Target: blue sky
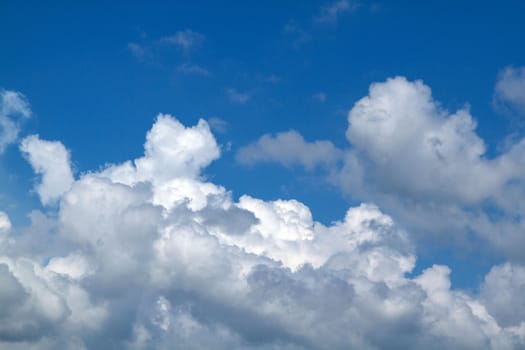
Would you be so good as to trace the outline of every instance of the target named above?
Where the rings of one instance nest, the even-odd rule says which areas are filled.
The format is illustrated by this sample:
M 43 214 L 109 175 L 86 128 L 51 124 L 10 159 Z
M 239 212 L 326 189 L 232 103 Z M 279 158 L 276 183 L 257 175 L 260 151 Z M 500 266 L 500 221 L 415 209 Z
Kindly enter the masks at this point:
M 1 111 L 0 120 L 16 120 L 18 134 L 0 154 L 0 210 L 10 217 L 12 234 L 22 240 L 15 256 L 29 256 L 44 264 L 83 248 L 82 239 L 50 239 L 49 249 L 32 250 L 31 235 L 43 231 L 68 237 L 69 201 L 93 173 L 130 187 L 141 198 L 136 183 L 147 182 L 168 213 L 176 218 L 171 205 L 166 206 L 159 191 L 171 193 L 162 169 L 147 176 L 140 172 L 146 133 L 155 125 L 183 136 L 202 119 L 208 121 L 193 141 L 213 133 L 213 147 L 196 151 L 186 144 L 172 146 L 197 158 L 174 168 L 172 177 L 222 186 L 233 195 L 227 202 L 245 214 L 223 213 L 240 226 L 230 230 L 247 230 L 241 223 L 252 217 L 263 223 L 267 216 L 257 211 L 266 205 L 241 197 L 245 194 L 279 207 L 277 200 L 297 200 L 308 207 L 316 221 L 327 227 L 337 226 L 351 206 L 370 213 L 358 205 L 372 203 L 409 237 L 417 258 L 413 268 L 403 272 L 426 289 L 422 276 L 436 263 L 451 267 L 452 290 L 460 290 L 481 301 L 502 327 L 525 325 L 525 311 L 502 311 L 486 300 L 495 288 L 487 274 L 504 274 L 518 286 L 506 286 L 513 291 L 525 286 L 521 273 L 525 245 L 522 202 L 525 194 L 522 148 L 525 89 L 524 2 L 344 1 L 190 2 L 53 2 L 0 2 L 0 91 L 18 93 L 30 117 Z M 256 344 L 323 348 L 315 341 L 303 340 L 300 328 L 284 335 L 256 336 L 236 324 L 190 311 L 194 321 L 223 327 L 235 335 L 225 346 Z M 128 160 L 135 160 L 136 180 L 124 180 L 107 172 Z M 199 224 L 219 221 L 212 203 L 198 210 Z M 104 277 L 78 283 L 93 295 L 105 295 L 89 288 L 104 285 Z M 185 300 L 194 306 L 208 299 L 194 287 Z M 233 243 L 219 235 L 219 240 L 256 254 L 265 255 L 244 241 Z M 157 117 L 159 113 L 172 115 L 185 131 Z M 430 141 L 439 161 L 420 152 Z M 147 295 L 176 305 L 177 291 L 171 296 Z M 393 124 L 374 124 L 384 113 L 392 117 Z M 145 164 L 155 164 L 157 153 L 149 154 L 146 146 Z M 301 280 L 301 272 L 282 261 L 292 272 L 291 279 Z M 182 194 L 199 186 L 177 183 Z M 380 346 L 384 339 L 365 341 L 361 346 Z M 86 255 L 101 266 L 104 254 Z M 166 140 L 157 140 L 151 131 L 152 150 Z M 227 297 L 214 306 L 228 311 Z M 121 325 L 127 335 L 140 325 Z M 301 214 L 281 226 L 307 219 Z M 507 343 L 523 347 L 523 337 Z M 279 261 L 279 252 L 264 257 Z M 113 344 L 132 341 L 123 336 Z M 355 340 L 333 346 L 360 344 Z M 319 268 L 313 258 L 304 262 Z M 188 203 L 198 198 L 186 193 Z M 94 341 L 83 344 L 88 348 L 96 346 Z M 153 348 L 162 348 L 161 343 L 149 344 Z
M 64 142 L 73 151 L 76 168 L 82 172 L 106 162 L 120 161 L 142 151 L 137 143 L 158 112 L 172 113 L 185 123 L 193 123 L 200 118 L 219 117 L 227 123 L 226 133 L 217 135 L 222 144 L 231 143 L 232 152 L 225 152 L 222 164 L 215 164 L 212 172 L 219 182 L 240 193 L 261 189 L 257 194 L 266 198 L 279 197 L 284 186 L 294 196 L 309 196 L 311 189 L 292 188 L 297 179 L 290 172 L 280 173 L 278 169 L 247 169 L 238 167 L 230 160 L 237 148 L 266 133 L 296 129 L 308 139 L 329 139 L 340 145 L 345 144 L 346 114 L 352 105 L 365 94 L 370 83 L 399 75 L 412 79 L 423 79 L 444 107 L 454 110 L 469 103 L 473 116 L 479 121 L 478 132 L 489 145 L 489 152 L 495 152 L 504 136 L 515 131 L 506 119 L 494 112 L 491 102 L 497 73 L 506 66 L 522 64 L 523 46 L 519 44 L 523 30 L 521 18 L 523 3 L 509 0 L 500 4 L 459 2 L 453 5 L 441 2 L 420 4 L 392 2 L 362 3 L 326 22 L 319 22 L 323 3 L 311 2 L 300 5 L 280 1 L 275 3 L 165 3 L 146 6 L 142 3 L 86 5 L 57 2 L 54 6 L 36 3 L 3 3 L 2 8 L 3 53 L 0 70 L 3 88 L 21 91 L 29 98 L 35 114 L 26 129 Z M 202 35 L 203 40 L 188 52 L 169 45 L 158 45 L 160 39 L 188 29 Z M 315 208 L 320 220 L 329 222 L 343 214 L 345 205 L 332 194 L 338 205 Z M 233 103 L 228 97 L 228 88 L 250 97 L 246 103 Z M 178 68 L 184 65 L 203 67 L 208 74 L 182 73 Z M 137 59 L 128 47 L 135 43 L 148 52 L 145 58 Z M 322 104 L 314 96 L 320 93 L 327 95 Z M 270 183 L 267 171 L 276 174 Z

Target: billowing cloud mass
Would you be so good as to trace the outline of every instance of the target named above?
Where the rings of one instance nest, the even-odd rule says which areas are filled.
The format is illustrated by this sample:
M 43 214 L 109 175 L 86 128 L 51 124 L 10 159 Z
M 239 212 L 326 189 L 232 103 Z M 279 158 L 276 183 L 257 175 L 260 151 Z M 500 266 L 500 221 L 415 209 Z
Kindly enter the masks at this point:
M 19 92 L 3 90 L 0 89 L 0 154 L 2 154 L 8 145 L 16 142 L 20 129 L 20 124 L 23 119 L 27 119 L 31 114 L 31 111 L 29 105 L 24 96 Z
M 508 257 L 522 261 L 525 244 L 524 225 L 525 199 L 525 140 L 519 140 L 502 153 L 492 158 L 486 155 L 486 145 L 476 132 L 476 123 L 467 106 L 455 112 L 446 111 L 432 96 L 430 88 L 421 81 L 409 81 L 401 76 L 370 85 L 369 94 L 356 102 L 348 115 L 349 126 L 345 133 L 350 145 L 346 150 L 324 148 L 335 157 L 342 154 L 343 161 L 328 168 L 327 176 L 330 181 L 355 199 L 375 202 L 415 234 L 457 235 L 475 231 L 479 237 L 490 242 Z M 283 154 L 266 150 L 280 149 L 283 142 L 277 138 L 266 135 L 259 139 L 265 141 L 243 147 L 238 153 L 240 161 L 244 159 L 246 154 L 254 154 L 253 161 L 271 161 L 283 164 Z M 321 164 L 331 156 L 312 158 L 305 164 L 304 159 L 313 153 L 310 148 L 317 143 L 296 143 L 296 147 L 285 153 L 287 164 L 302 164 L 308 169 Z
M 344 218 L 328 226 L 317 222 L 307 206 L 293 199 L 266 201 L 245 195 L 236 201 L 227 189 L 207 181 L 202 173 L 206 166 L 219 157 L 220 151 L 206 120 L 188 128 L 169 115 L 160 115 L 146 137 L 144 156 L 83 174 L 69 186 L 60 189 L 59 206 L 47 213 L 32 213 L 32 227 L 15 233 L 5 213 L 0 215 L 0 232 L 8 238 L 0 246 L 0 349 L 349 349 L 515 349 L 525 347 L 525 305 L 516 302 L 516 297 L 523 288 L 523 266 L 512 262 L 493 267 L 477 294 L 452 288 L 448 266 L 434 265 L 413 277 L 406 276 L 414 269 L 417 256 L 409 235 L 375 204 L 364 203 L 349 209 Z M 456 139 L 471 132 L 470 120 L 463 111 L 450 121 L 426 104 L 428 92 L 423 85 L 398 79 L 393 82 L 407 88 L 408 98 L 425 97 L 418 109 L 429 113 L 429 124 L 441 126 L 436 136 L 446 141 L 440 150 L 442 156 L 475 162 L 480 150 L 477 138 L 466 144 Z M 40 142 L 49 147 L 43 155 L 29 151 L 29 160 L 44 177 L 53 164 L 43 156 L 65 149 L 62 145 L 33 137 L 23 143 Z M 356 141 L 366 137 L 368 128 L 362 114 L 355 112 L 355 121 L 364 124 L 349 135 Z M 431 143 L 418 157 L 429 157 L 428 166 L 433 167 L 436 145 Z M 47 244 L 36 246 L 24 243 L 38 236 L 48 237 Z M 358 111 L 365 113 L 379 93 L 362 102 Z M 466 189 L 460 196 L 466 201 L 479 200 Z M 373 153 L 382 148 L 362 141 Z M 498 292 L 501 288 L 508 292 L 500 299 Z

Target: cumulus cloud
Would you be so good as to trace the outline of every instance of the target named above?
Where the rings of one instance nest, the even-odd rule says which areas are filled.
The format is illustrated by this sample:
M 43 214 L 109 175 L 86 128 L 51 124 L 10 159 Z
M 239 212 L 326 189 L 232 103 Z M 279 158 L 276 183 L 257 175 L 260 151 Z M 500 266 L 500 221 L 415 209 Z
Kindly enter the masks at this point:
M 525 67 L 516 67 L 508 66 L 499 74 L 494 93 L 494 101 L 498 109 L 512 109 L 522 114 L 525 114 Z
M 16 91 L 0 90 L 0 154 L 4 152 L 5 148 L 10 144 L 16 142 L 20 129 L 20 125 L 21 121 L 30 117 L 31 113 L 29 105 L 24 95 Z
M 297 132 L 292 130 L 287 132 L 278 133 L 275 135 L 264 135 L 253 144 L 243 147 L 237 152 L 237 159 L 240 163 L 247 164 L 254 164 L 262 162 L 277 162 L 288 167 L 295 165 L 301 165 L 308 169 L 312 169 L 318 166 L 333 166 L 343 154 L 331 142 L 327 141 L 308 142 Z
M 476 122 L 466 107 L 452 113 L 445 110 L 432 97 L 430 88 L 420 81 L 410 82 L 400 76 L 382 83 L 372 84 L 368 95 L 357 102 L 348 115 L 349 126 L 346 135 L 352 146 L 349 167 L 340 173 L 339 184 L 348 191 L 366 199 L 376 201 L 414 231 L 446 233 L 474 231 L 514 258 L 520 258 L 515 247 L 524 247 L 525 237 L 520 234 L 524 209 L 522 195 L 525 190 L 525 174 L 522 169 L 525 141 L 521 140 L 514 144 L 506 151 L 492 158 L 486 156 L 486 145 L 476 132 Z M 356 183 L 352 171 L 363 174 L 360 183 Z M 490 213 L 495 209 L 504 214 L 495 219 Z
M 254 144 L 241 148 L 237 159 L 243 163 L 274 162 L 287 166 L 299 164 L 310 170 L 317 164 L 324 164 L 328 180 L 355 199 L 375 202 L 415 234 L 455 235 L 472 232 L 489 241 L 508 257 L 523 261 L 522 249 L 525 245 L 524 227 L 525 201 L 525 173 L 522 166 L 525 159 L 525 140 L 518 140 L 505 151 L 493 157 L 487 156 L 485 142 L 476 132 L 477 123 L 467 106 L 455 111 L 447 111 L 432 96 L 430 88 L 421 81 L 409 81 L 403 77 L 396 77 L 370 86 L 368 95 L 357 101 L 349 112 L 346 136 L 350 145 L 344 149 L 337 149 L 328 140 L 305 143 L 300 134 L 281 133 L 276 137 L 265 135 Z M 502 214 L 494 217 L 494 211 Z
M 486 305 L 487 309 L 499 323 L 505 326 L 519 326 L 525 318 L 525 302 L 522 297 L 525 286 L 525 267 L 522 265 L 514 265 L 507 263 L 503 265 L 493 267 L 486 277 L 481 287 L 481 297 Z
M 41 140 L 38 135 L 32 135 L 23 139 L 20 145 L 20 149 L 27 159 L 36 173 L 41 176 L 41 181 L 36 187 L 36 191 L 40 198 L 41 202 L 45 205 L 52 203 L 60 198 L 70 187 L 74 180 L 71 168 L 69 151 L 65 148 L 63 144 L 57 141 L 51 141 Z
M 175 344 L 185 349 L 381 349 L 444 349 L 511 349 L 525 346 L 525 322 L 523 305 L 512 302 L 523 282 L 519 274 L 512 278 L 513 269 L 521 271 L 524 266 L 510 263 L 495 267 L 485 280 L 481 294 L 470 294 L 451 287 L 449 267 L 436 265 L 413 277 L 406 277 L 415 267 L 416 252 L 408 234 L 374 204 L 364 203 L 348 209 L 344 218 L 329 225 L 319 223 L 306 205 L 293 199 L 266 201 L 245 195 L 236 200 L 226 188 L 206 181 L 202 174 L 205 167 L 219 157 L 219 148 L 205 120 L 190 128 L 168 115 L 160 115 L 146 136 L 143 155 L 139 158 L 83 174 L 68 187 L 59 199 L 59 205 L 45 217 L 54 229 L 48 235 L 62 241 L 60 250 L 39 246 L 43 259 L 36 259 L 32 249 L 23 245 L 24 231 L 12 236 L 12 249 L 0 251 L 0 349 L 168 349 Z M 512 288 L 510 295 L 494 304 L 490 295 L 500 288 Z M 45 235 L 50 225 L 35 220 L 29 234 L 39 230 Z M 12 231 L 5 216 L 0 216 L 0 230 Z M 64 149 L 53 143 L 44 143 L 51 149 Z
M 441 109 L 438 103 L 432 99 L 430 88 L 420 81 L 410 82 L 403 78 L 399 77 L 371 85 L 368 96 L 358 101 L 351 110 L 348 117 L 349 125 L 346 136 L 354 148 L 365 160 L 370 172 L 377 176 L 377 185 L 382 186 L 385 191 L 395 191 L 412 196 L 448 197 L 465 202 L 471 202 L 483 200 L 499 191 L 512 176 L 521 175 L 519 170 L 512 167 L 512 163 L 503 159 L 487 160 L 484 156 L 486 147 L 482 139 L 475 133 L 476 123 L 466 107 L 454 113 Z

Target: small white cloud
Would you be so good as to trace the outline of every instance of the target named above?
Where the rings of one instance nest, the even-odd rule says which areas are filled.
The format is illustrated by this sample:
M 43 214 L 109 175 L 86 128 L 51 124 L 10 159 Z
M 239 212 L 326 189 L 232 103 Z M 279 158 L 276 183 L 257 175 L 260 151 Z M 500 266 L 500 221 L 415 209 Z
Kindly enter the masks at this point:
M 188 29 L 176 32 L 174 35 L 169 36 L 165 36 L 159 39 L 159 43 L 169 45 L 174 45 L 178 47 L 187 53 L 196 48 L 200 46 L 205 40 L 205 36 L 200 33 Z
M 20 145 L 20 149 L 29 162 L 36 173 L 42 176 L 41 181 L 35 188 L 43 205 L 51 204 L 60 198 L 71 186 L 74 180 L 71 168 L 69 151 L 65 148 L 63 144 L 57 141 L 49 141 L 41 140 L 38 135 L 32 135 L 23 139 Z
M 327 5 L 322 7 L 320 13 L 316 18 L 317 22 L 322 23 L 329 23 L 333 24 L 336 23 L 341 15 L 347 12 L 353 11 L 359 7 L 359 4 L 354 1 L 350 0 L 340 0 Z
M 20 130 L 20 124 L 23 119 L 29 118 L 31 114 L 31 110 L 27 101 L 24 95 L 18 92 L 5 90 L 0 90 L 0 154 L 4 152 L 5 148 L 10 144 L 11 144 L 17 141 Z
M 313 98 L 319 102 L 323 103 L 325 102 L 327 98 L 327 94 L 324 92 L 319 92 L 315 94 L 314 93 Z
M 184 64 L 178 66 L 177 69 L 178 72 L 188 75 L 198 75 L 206 77 L 210 75 L 209 71 L 205 68 L 195 64 L 188 63 L 184 63 Z
M 504 110 L 509 108 L 517 111 L 522 114 L 525 114 L 525 66 L 521 67 L 510 67 L 505 68 L 499 75 L 496 83 L 494 95 L 494 101 L 496 108 Z
M 233 88 L 227 88 L 226 91 L 228 98 L 233 102 L 240 104 L 244 104 L 249 101 L 250 97 L 250 95 L 246 93 L 239 92 L 239 91 Z
M 334 166 L 338 160 L 342 157 L 342 152 L 338 149 L 329 141 L 324 141 L 306 142 L 302 136 L 297 132 L 291 131 L 279 133 L 274 136 L 270 135 L 264 135 L 254 143 L 240 149 L 237 154 L 237 159 L 240 163 L 247 164 L 254 164 L 264 162 L 276 162 L 286 166 L 301 165 L 308 169 L 312 169 L 318 166 Z

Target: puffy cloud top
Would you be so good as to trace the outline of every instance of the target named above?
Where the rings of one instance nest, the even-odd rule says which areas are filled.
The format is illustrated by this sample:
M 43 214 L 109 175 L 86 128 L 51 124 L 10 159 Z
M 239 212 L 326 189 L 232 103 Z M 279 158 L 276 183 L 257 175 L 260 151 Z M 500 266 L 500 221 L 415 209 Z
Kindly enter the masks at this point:
M 432 98 L 430 89 L 420 81 L 410 82 L 401 76 L 382 83 L 372 84 L 368 96 L 358 101 L 349 113 L 349 126 L 346 134 L 348 139 L 358 151 L 366 156 L 367 164 L 377 178 L 377 184 L 387 190 L 404 192 L 413 196 L 452 197 L 468 202 L 481 200 L 493 194 L 508 178 L 510 169 L 500 162 L 491 162 L 484 159 L 485 145 L 475 132 L 476 124 L 466 108 L 451 114 L 444 110 Z
M 41 175 L 41 182 L 35 187 L 42 203 L 46 205 L 58 200 L 70 187 L 74 180 L 71 168 L 69 151 L 65 148 L 63 144 L 57 141 L 49 141 L 41 140 L 38 135 L 32 135 L 23 139 L 20 145 L 20 149 L 24 154 L 36 173 Z

